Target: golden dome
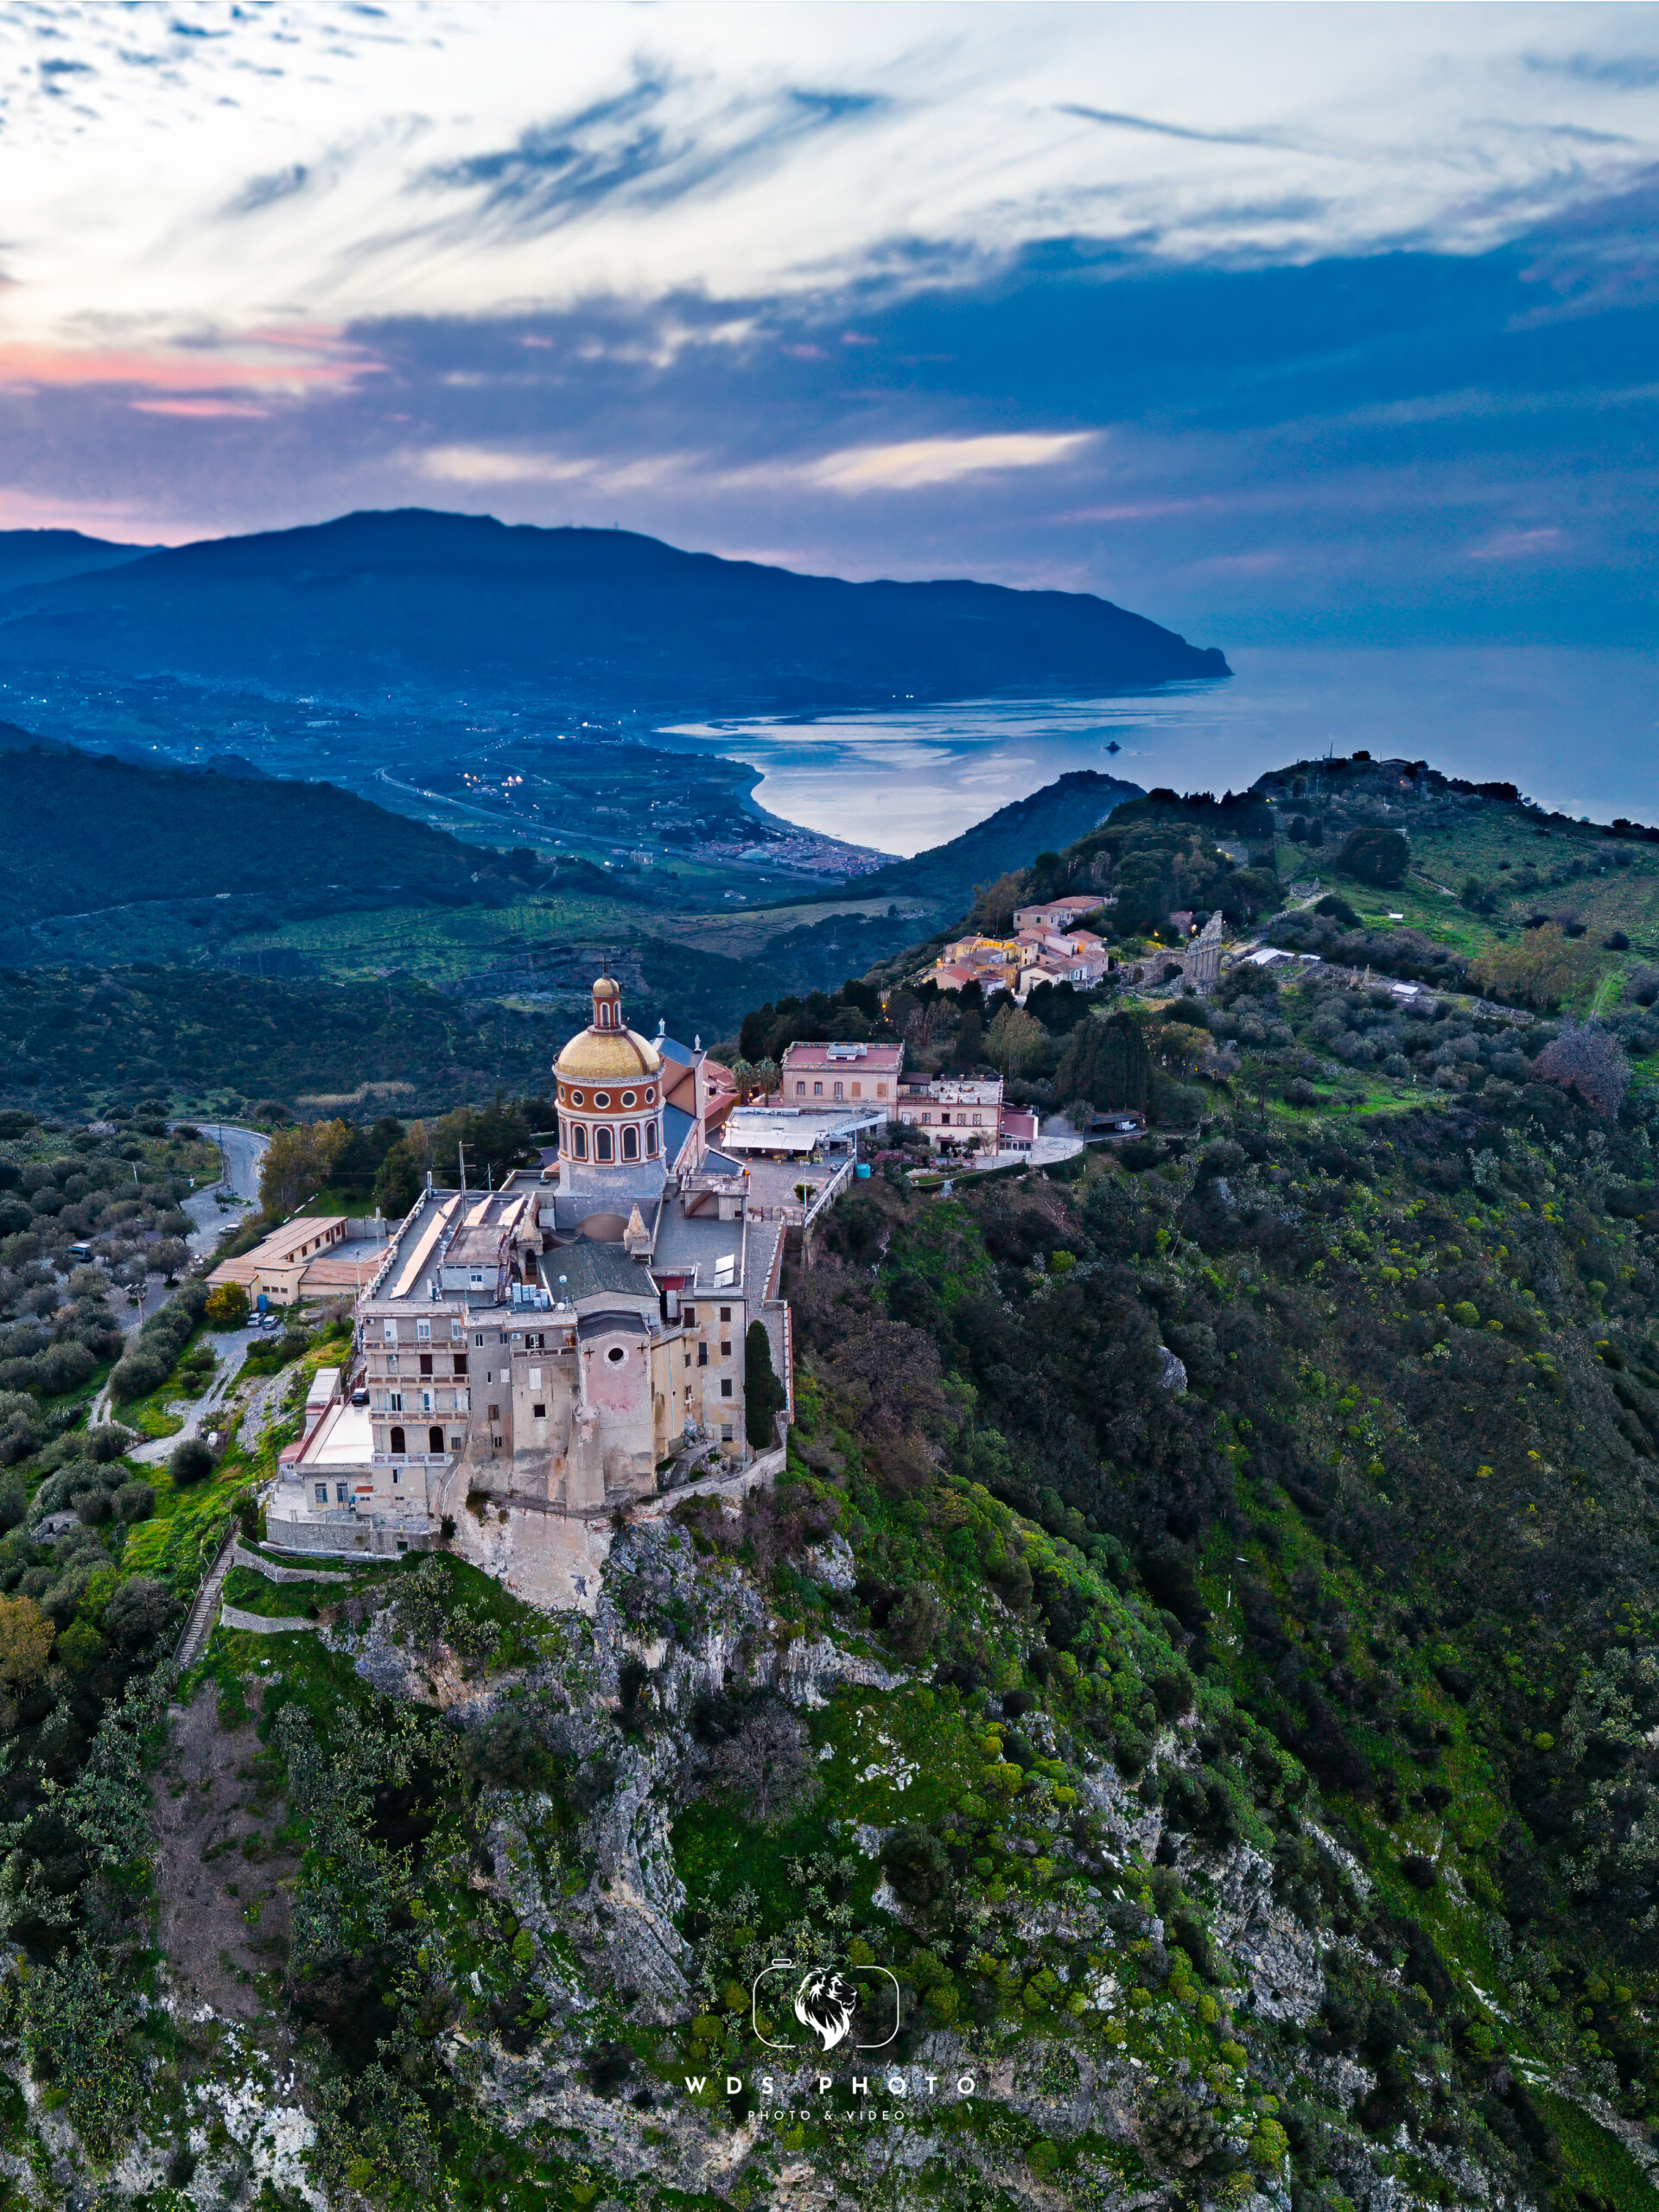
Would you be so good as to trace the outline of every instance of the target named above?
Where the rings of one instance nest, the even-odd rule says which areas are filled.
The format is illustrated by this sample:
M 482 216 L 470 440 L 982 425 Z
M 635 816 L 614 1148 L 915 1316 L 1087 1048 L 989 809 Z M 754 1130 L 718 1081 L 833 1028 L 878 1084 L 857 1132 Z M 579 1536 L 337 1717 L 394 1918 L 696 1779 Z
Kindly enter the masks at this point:
M 606 975 L 596 980 L 592 987 L 592 994 L 595 1001 L 605 1000 L 619 1000 L 620 996 L 620 987 L 616 980 Z
M 630 1030 L 602 1031 L 591 1027 L 579 1033 L 565 1045 L 554 1065 L 554 1075 L 565 1083 L 610 1081 L 619 1082 L 658 1075 L 663 1065 L 661 1054 L 649 1039 Z

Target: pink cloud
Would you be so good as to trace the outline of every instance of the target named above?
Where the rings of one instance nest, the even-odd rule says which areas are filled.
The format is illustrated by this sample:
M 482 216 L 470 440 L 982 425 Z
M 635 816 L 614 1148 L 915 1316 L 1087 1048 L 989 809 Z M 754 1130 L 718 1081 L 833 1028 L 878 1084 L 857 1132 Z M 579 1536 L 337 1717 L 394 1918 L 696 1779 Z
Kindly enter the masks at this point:
M 128 404 L 136 411 L 173 416 L 210 418 L 220 417 L 266 418 L 270 410 L 257 404 L 211 397 L 131 401 Z
M 383 365 L 357 348 L 346 346 L 333 331 L 272 330 L 251 334 L 248 344 L 281 353 L 312 353 L 313 359 L 235 358 L 214 352 L 68 347 L 44 342 L 0 343 L 0 387 L 8 390 L 136 385 L 162 393 L 213 393 L 232 389 L 302 391 L 347 388 L 365 375 L 381 372 Z

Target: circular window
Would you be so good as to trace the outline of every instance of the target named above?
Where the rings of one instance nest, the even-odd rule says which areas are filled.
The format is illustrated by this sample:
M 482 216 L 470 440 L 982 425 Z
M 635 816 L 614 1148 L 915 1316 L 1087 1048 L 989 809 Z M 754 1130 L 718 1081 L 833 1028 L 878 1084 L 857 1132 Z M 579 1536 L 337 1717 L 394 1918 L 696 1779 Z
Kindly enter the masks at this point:
M 621 1103 L 624 1108 L 633 1108 L 636 1103 L 636 1094 L 631 1090 L 621 1094 Z
M 600 1091 L 594 1095 L 594 1105 L 597 1108 L 603 1109 L 608 1107 L 610 1101 L 608 1093 Z
M 584 1103 L 584 1097 L 582 1092 L 573 1090 L 569 1095 L 571 1103 L 579 1107 Z
M 625 1347 L 618 1345 L 610 1348 L 607 1353 L 607 1362 L 613 1365 L 619 1365 L 626 1360 L 626 1353 Z
M 653 1104 L 655 1096 L 654 1088 L 648 1088 L 645 1093 L 645 1103 L 649 1105 Z

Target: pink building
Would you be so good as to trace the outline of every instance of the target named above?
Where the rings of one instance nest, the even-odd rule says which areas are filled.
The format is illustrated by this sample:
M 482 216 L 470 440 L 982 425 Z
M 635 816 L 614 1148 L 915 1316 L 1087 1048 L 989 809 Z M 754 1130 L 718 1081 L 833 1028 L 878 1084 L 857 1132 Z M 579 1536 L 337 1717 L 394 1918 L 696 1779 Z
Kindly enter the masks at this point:
M 1027 930 L 1069 931 L 1084 916 L 1115 904 L 1116 894 L 1071 895 L 1014 911 L 1013 920 L 1018 933 Z
M 804 1110 L 884 1105 L 891 1116 L 897 1102 L 904 1058 L 903 1044 L 831 1041 L 792 1043 L 783 1056 L 779 1103 Z

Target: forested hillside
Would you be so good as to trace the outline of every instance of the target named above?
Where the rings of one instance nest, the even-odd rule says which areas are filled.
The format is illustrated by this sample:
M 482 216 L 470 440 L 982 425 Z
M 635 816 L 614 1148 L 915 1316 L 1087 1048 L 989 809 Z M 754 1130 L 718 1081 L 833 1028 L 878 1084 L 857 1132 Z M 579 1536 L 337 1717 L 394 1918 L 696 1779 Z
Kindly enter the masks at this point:
M 15 936 L 41 918 L 129 904 L 265 891 L 279 910 L 328 911 L 353 905 L 478 900 L 480 872 L 508 880 L 500 862 L 442 834 L 372 805 L 327 783 L 303 783 L 149 768 L 67 748 L 35 747 L 14 731 L 12 747 L 2 753 L 8 806 L 8 834 L 0 860 L 0 895 Z M 0 940 L 13 958 L 34 950 L 23 938 L 22 947 Z
M 1105 2212 L 1411 2212 L 1433 2205 L 1656 2212 L 1659 2119 L 1659 1112 L 1646 1007 L 1577 1021 L 1473 999 L 1462 953 L 1340 902 L 1298 923 L 1320 963 L 1235 971 L 1201 1006 L 1052 995 L 1032 1020 L 1057 1095 L 1142 1083 L 1159 1121 L 1147 1139 L 925 1194 L 892 1159 L 844 1193 L 791 1272 L 798 1414 L 775 1486 L 618 1515 L 592 1615 L 537 1613 L 456 1556 L 497 1526 L 480 1492 L 435 1558 L 369 1561 L 306 1582 L 259 1547 L 258 1492 L 340 1333 L 284 1338 L 288 1398 L 194 1475 L 135 1466 L 126 1431 L 98 1443 L 54 1389 L 67 1355 L 90 1393 L 112 1336 L 96 1270 L 70 1282 L 78 1310 L 48 1314 L 34 1210 L 73 1199 L 91 1234 L 144 1237 L 88 1170 L 119 1151 L 89 1131 L 64 1160 L 18 1169 L 19 1229 L 0 1249 L 16 1368 L 0 1484 L 5 1938 L 18 1965 L 0 2016 L 6 2065 L 30 2090 L 3 2110 L 0 2166 L 21 2190 L 53 2158 L 111 2202 L 467 2207 L 1097 2208 Z M 862 984 L 752 1010 L 743 1050 L 899 1023 L 925 1061 L 983 1051 L 982 1008 Z M 1096 872 L 1148 901 L 1227 875 L 1196 806 L 1163 803 L 1045 862 L 1046 878 Z M 162 1661 L 202 1567 L 233 1516 L 245 1532 L 221 1629 L 168 1694 Z M 138 1352 L 185 1363 L 199 1289 L 185 1286 Z M 1361 950 L 1373 938 L 1413 958 L 1433 986 L 1403 1002 Z

